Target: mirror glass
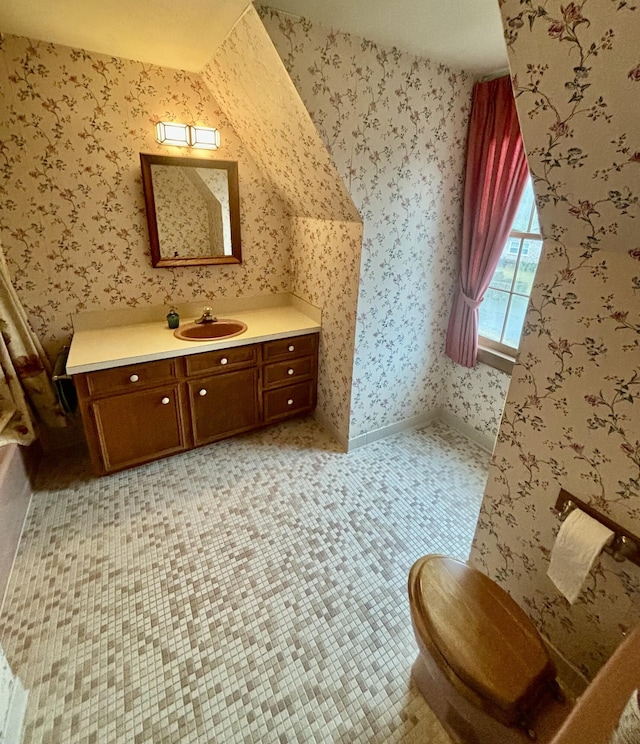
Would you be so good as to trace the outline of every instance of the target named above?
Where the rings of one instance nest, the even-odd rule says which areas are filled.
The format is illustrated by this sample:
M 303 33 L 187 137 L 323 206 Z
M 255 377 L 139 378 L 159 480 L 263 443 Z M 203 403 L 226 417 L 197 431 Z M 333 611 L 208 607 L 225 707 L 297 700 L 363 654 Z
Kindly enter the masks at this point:
M 169 267 L 193 265 L 241 263 L 238 175 L 236 162 L 216 160 L 141 154 L 141 167 L 153 267 Z

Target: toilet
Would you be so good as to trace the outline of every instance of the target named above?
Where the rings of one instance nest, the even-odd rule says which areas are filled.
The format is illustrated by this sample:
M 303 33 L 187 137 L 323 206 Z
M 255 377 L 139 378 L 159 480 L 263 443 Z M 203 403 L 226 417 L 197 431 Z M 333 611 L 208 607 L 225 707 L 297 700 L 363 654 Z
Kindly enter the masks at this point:
M 455 740 L 467 744 L 520 744 L 537 738 L 537 716 L 551 699 L 562 700 L 554 665 L 540 636 L 529 617 L 503 589 L 479 571 L 460 561 L 441 555 L 427 555 L 416 562 L 410 570 L 408 586 L 411 615 L 419 653 L 411 671 L 415 683 L 444 727 Z

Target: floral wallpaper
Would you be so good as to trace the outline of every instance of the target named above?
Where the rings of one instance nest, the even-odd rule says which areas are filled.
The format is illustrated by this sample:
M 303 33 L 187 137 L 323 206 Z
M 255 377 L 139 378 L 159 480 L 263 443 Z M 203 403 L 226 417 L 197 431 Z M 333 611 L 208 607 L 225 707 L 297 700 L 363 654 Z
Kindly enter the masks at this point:
M 290 281 L 289 211 L 247 150 L 198 75 L 12 36 L 0 37 L 0 226 L 10 272 L 32 325 L 51 357 L 71 333 L 71 316 L 79 310 L 178 303 L 209 298 L 247 296 L 288 291 Z M 194 156 L 239 161 L 243 263 L 239 265 L 152 269 L 150 259 L 139 162 L 139 152 L 182 156 L 192 154 L 183 148 L 165 147 L 155 142 L 155 124 L 159 119 L 216 126 L 221 133 L 221 148 L 214 153 L 199 151 Z
M 222 205 L 212 194 L 197 174 L 196 169 L 151 165 L 157 229 L 161 255 L 165 257 L 192 257 L 218 255 L 223 255 Z M 197 185 L 199 179 L 201 188 Z
M 359 216 L 345 187 L 305 108 L 255 10 L 250 4 L 225 41 L 202 71 L 202 76 L 238 132 L 258 163 L 276 185 L 291 212 L 299 216 L 328 220 L 359 221 Z
M 220 231 L 219 244 L 214 238 L 214 246 L 223 246 L 215 249 L 222 253 L 231 254 L 231 229 L 229 183 L 227 171 L 209 168 L 199 168 L 189 172 L 192 181 L 197 188 L 201 190 L 209 206 L 210 214 L 213 206 L 220 213 L 221 225 L 215 229 Z M 215 234 L 211 224 L 210 225 L 211 234 Z
M 497 436 L 501 417 L 511 378 L 510 375 L 485 364 L 479 364 L 474 368 L 466 368 L 452 362 L 446 373 L 443 408 L 454 414 L 457 418 L 494 442 Z
M 441 353 L 456 263 L 463 153 L 472 80 L 461 73 L 269 10 L 262 16 L 311 114 L 310 118 L 254 10 L 250 7 L 200 76 L 10 36 L 0 41 L 0 145 L 4 157 L 0 182 L 0 221 L 11 270 L 21 299 L 50 357 L 69 336 L 71 315 L 78 310 L 179 302 L 215 296 L 245 296 L 290 290 L 323 308 L 323 335 L 319 408 L 343 440 L 446 404 L 453 365 Z M 184 155 L 185 151 L 156 144 L 153 123 L 161 118 L 214 125 L 221 131 L 222 149 L 207 156 L 240 161 L 243 265 L 153 270 L 150 263 L 138 159 L 139 151 Z M 468 421 L 485 431 L 496 417 L 492 395 L 477 395 L 466 379 L 466 394 L 487 405 Z
M 561 486 L 634 533 L 640 535 L 640 329 L 638 308 L 640 300 L 640 145 L 637 122 L 640 87 L 640 10 L 634 3 L 591 0 L 564 3 L 502 0 L 501 6 L 518 109 L 535 188 L 545 245 L 525 325 L 524 337 L 505 408 L 473 548 L 473 560 L 502 584 L 526 609 L 550 641 L 585 675 L 592 676 L 640 615 L 640 568 L 627 561 L 619 564 L 605 554 L 590 575 L 578 603 L 570 607 L 545 575 L 559 522 L 552 509 Z
M 473 80 L 465 74 L 394 49 L 386 49 L 368 41 L 263 7 L 259 13 L 354 201 L 365 225 L 361 258 L 349 437 L 353 437 L 431 411 L 445 404 L 446 379 L 453 366 L 444 356 L 444 338 L 457 266 L 458 240 L 461 222 L 461 199 L 467 123 Z M 498 419 L 492 410 L 486 416 L 492 422 Z
M 362 227 L 361 223 L 331 221 L 296 217 L 292 222 L 291 242 L 292 250 L 292 293 L 323 309 L 319 359 L 318 394 L 318 410 L 322 420 L 330 425 L 343 444 L 347 445 L 350 414 L 360 251 L 362 244 Z
M 203 72 L 203 77 L 248 149 L 277 188 L 291 212 L 291 292 L 322 309 L 322 328 L 320 345 L 317 413 L 345 445 L 348 441 L 359 263 L 362 244 L 362 223 L 351 199 L 256 11 L 250 6 Z

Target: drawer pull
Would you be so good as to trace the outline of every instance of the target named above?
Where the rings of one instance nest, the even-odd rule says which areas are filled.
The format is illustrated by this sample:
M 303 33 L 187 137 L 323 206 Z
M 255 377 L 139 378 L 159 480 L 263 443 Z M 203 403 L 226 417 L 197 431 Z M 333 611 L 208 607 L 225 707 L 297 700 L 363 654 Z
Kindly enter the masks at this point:
M 203 388 L 204 389 L 199 390 L 199 395 L 203 397 L 207 395 L 207 390 Z
M 164 405 L 166 405 L 170 403 L 170 398 L 168 397 L 164 397 L 161 399 L 161 403 Z
M 294 374 L 294 370 L 291 368 L 290 367 L 287 371 L 287 374 L 291 376 L 292 375 Z
M 132 374 L 129 379 L 130 381 L 134 383 L 138 381 L 139 380 L 139 376 L 136 374 Z
M 287 405 L 291 406 L 292 404 L 293 406 L 294 400 L 292 399 L 288 399 L 287 401 Z
M 288 347 L 288 351 L 291 352 L 293 352 L 295 350 L 295 346 L 293 345 L 289 345 Z
M 222 365 L 226 365 L 228 363 L 228 359 L 225 357 L 224 357 L 220 360 L 220 364 Z

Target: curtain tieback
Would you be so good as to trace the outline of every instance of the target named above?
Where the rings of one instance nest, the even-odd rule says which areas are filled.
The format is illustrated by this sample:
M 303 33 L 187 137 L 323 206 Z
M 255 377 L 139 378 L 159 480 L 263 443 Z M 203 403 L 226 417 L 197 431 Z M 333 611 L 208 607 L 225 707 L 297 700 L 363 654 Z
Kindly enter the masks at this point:
M 461 287 L 460 291 L 464 304 L 472 310 L 477 309 L 483 301 L 483 297 L 477 300 L 474 299 L 468 296 Z

